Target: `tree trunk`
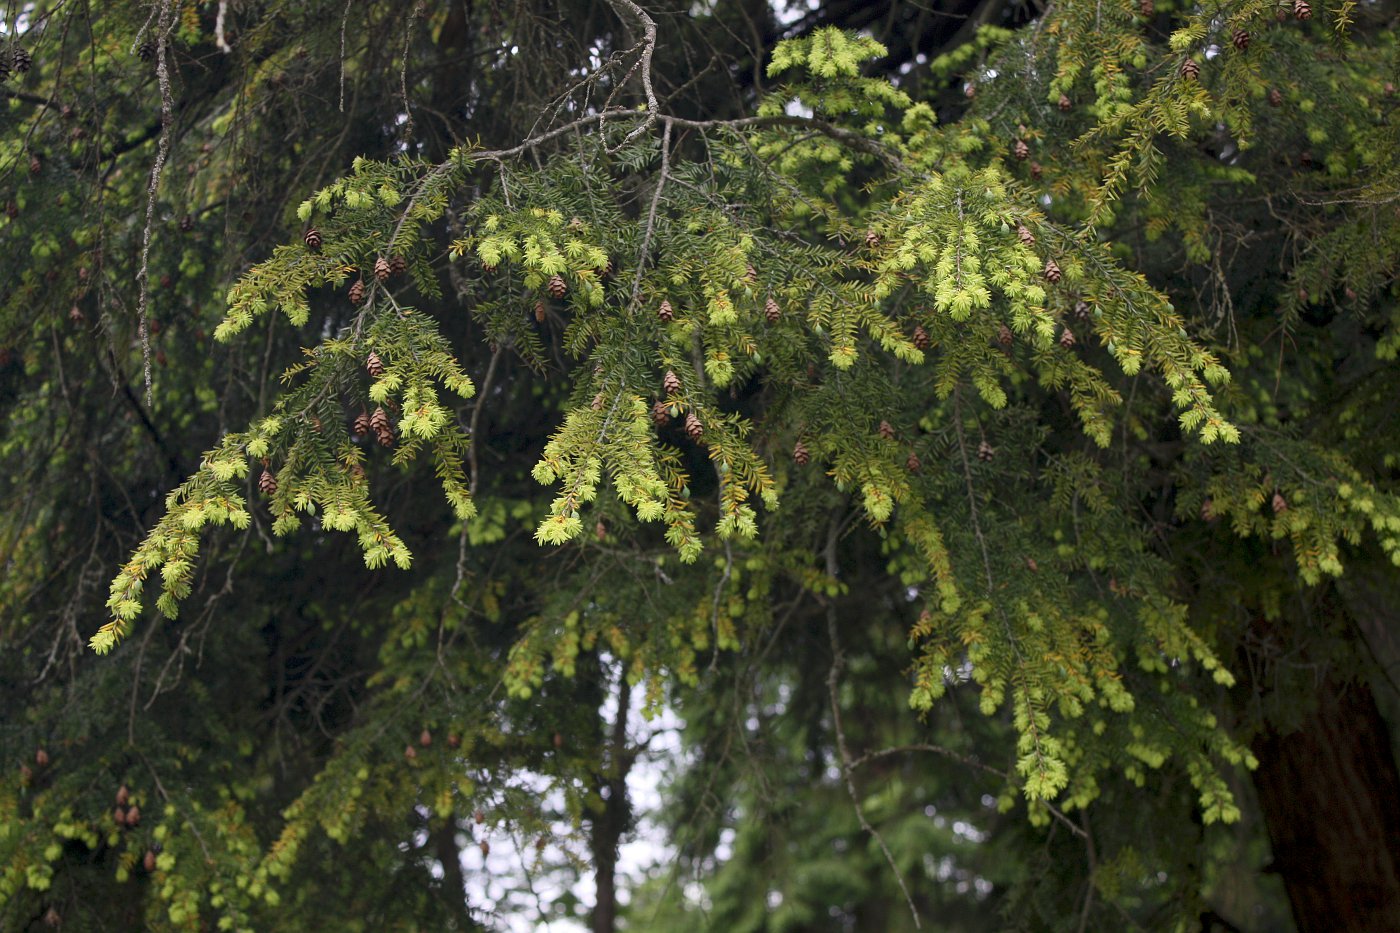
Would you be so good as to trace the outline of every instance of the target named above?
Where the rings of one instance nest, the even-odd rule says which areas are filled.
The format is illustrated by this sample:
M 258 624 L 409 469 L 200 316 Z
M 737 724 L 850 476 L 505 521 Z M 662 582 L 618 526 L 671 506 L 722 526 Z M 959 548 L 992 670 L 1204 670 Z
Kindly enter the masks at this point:
M 591 933 L 615 933 L 617 917 L 616 874 L 619 841 L 630 821 L 630 810 L 626 780 L 636 753 L 627 746 L 626 726 L 630 702 L 630 688 L 624 668 L 620 673 L 617 710 L 611 732 L 606 771 L 601 777 L 599 792 L 606 791 L 602 809 L 594 818 L 591 829 L 591 845 L 595 870 L 595 904 L 591 919 Z
M 1303 720 L 1298 730 L 1284 735 L 1270 728 L 1252 744 L 1260 765 L 1252 774 L 1272 844 L 1273 866 L 1285 884 L 1299 933 L 1393 933 L 1400 928 L 1400 783 L 1389 730 L 1365 681 L 1344 682 L 1329 674 L 1317 688 L 1317 705 Z

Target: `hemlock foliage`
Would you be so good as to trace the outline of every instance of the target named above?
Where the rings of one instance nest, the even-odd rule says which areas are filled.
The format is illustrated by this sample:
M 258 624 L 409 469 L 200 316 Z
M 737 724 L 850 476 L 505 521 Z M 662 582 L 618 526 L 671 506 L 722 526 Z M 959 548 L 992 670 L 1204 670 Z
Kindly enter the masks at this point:
M 1394 412 L 1400 204 L 1400 55 L 1393 4 L 1066 2 L 1041 9 L 965 3 L 944 23 L 912 3 L 782 8 L 759 4 L 157 3 L 17 5 L 5 11 L 0 391 L 4 395 L 3 771 L 0 786 L 0 925 L 7 929 L 467 929 L 581 917 L 598 929 L 1181 929 L 1313 926 L 1321 908 L 1343 929 L 1378 929 L 1400 886 L 1305 894 L 1272 773 L 1340 695 L 1382 725 L 1371 784 L 1383 851 L 1393 776 L 1392 594 L 1400 551 Z M 619 842 L 653 837 L 665 857 L 642 879 L 615 879 Z M 627 780 L 663 768 L 660 812 L 636 812 Z M 584 904 L 568 888 L 590 875 L 600 890 Z

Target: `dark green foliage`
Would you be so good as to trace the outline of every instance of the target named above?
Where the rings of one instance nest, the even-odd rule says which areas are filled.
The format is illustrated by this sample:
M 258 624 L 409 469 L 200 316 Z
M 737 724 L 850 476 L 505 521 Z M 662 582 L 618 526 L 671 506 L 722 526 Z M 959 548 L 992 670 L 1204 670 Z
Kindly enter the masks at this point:
M 1312 673 L 1360 686 L 1383 664 L 1384 600 L 1400 557 L 1394 411 L 1399 182 L 1394 11 L 1348 4 L 1281 21 L 1259 0 L 1216 10 L 1069 1 L 1030 21 L 993 3 L 966 10 L 982 28 L 900 31 L 925 19 L 915 4 L 823 4 L 807 16 L 758 4 L 206 4 L 159 1 L 39 9 L 7 26 L 0 157 L 0 398 L 5 406 L 0 653 L 0 928 L 28 929 L 58 916 L 66 929 L 464 929 L 588 916 L 568 888 L 590 872 L 610 878 L 618 844 L 651 825 L 672 859 L 632 885 L 628 929 L 816 930 L 1189 928 L 1215 912 L 1248 929 L 1287 923 L 1249 776 L 1262 733 L 1307 722 Z M 629 773 L 664 768 L 661 811 L 639 814 L 626 794 Z M 627 727 L 629 712 L 678 715 L 680 752 L 667 756 L 656 725 Z M 883 9 L 887 44 L 870 37 L 867 6 Z M 610 930 L 615 912 L 600 893 L 592 922 Z

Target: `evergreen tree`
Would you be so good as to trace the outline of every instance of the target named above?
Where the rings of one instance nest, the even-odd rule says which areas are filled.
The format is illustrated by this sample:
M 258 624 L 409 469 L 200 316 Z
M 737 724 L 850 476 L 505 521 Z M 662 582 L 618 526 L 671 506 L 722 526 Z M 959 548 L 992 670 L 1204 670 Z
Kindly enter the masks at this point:
M 1387 930 L 1400 914 L 1400 785 L 1393 748 L 1400 513 L 1394 409 L 1400 209 L 1400 53 L 1394 4 L 1083 2 L 1014 9 L 1000 3 L 650 3 L 151 2 L 12 4 L 2 29 L 0 387 L 6 411 L 0 676 L 0 928 L 475 929 L 575 919 L 595 930 L 1202 929 Z M 648 832 L 671 854 L 637 885 L 625 885 L 618 846 Z M 667 769 L 659 811 L 641 812 L 628 781 L 644 767 Z M 681 753 L 663 753 L 677 716 Z

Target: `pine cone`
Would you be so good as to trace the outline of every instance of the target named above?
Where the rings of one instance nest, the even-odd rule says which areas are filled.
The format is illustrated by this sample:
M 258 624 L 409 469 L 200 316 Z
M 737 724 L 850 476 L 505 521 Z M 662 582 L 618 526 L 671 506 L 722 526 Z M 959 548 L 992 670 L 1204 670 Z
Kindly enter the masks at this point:
M 1084 321 L 1088 321 L 1092 314 L 1091 306 L 1086 302 L 1081 300 L 1076 302 L 1074 309 L 1075 317 L 1079 320 Z
M 397 275 L 403 274 L 407 269 L 407 263 L 405 259 L 402 255 L 393 255 L 389 261 L 390 274 Z
M 194 229 L 195 225 L 194 219 L 190 214 L 186 214 L 181 217 L 178 225 L 181 232 L 188 233 Z
M 966 98 L 970 100 L 975 98 L 977 91 L 976 84 L 972 82 L 968 82 L 964 88 L 964 94 Z
M 410 744 L 405 746 L 404 756 L 405 760 L 412 761 L 416 759 L 417 755 L 416 749 Z
M 17 202 L 13 200 L 8 200 L 5 205 L 5 213 L 8 218 L 13 219 L 18 216 L 19 210 Z
M 1236 29 L 1232 36 L 1232 42 L 1235 48 L 1240 51 L 1245 51 L 1249 46 L 1251 39 L 1250 33 L 1243 29 Z
M 746 265 L 745 278 L 750 284 L 757 282 L 758 274 L 756 268 L 750 263 Z
M 55 907 L 49 906 L 42 918 L 44 924 L 49 927 L 57 929 L 61 927 L 63 921 L 61 916 Z
M 684 428 L 686 433 L 691 440 L 698 443 L 701 439 L 703 435 L 703 425 L 693 412 L 686 414 L 684 421 Z
M 484 824 L 485 820 L 485 814 L 480 808 L 473 811 L 473 820 L 478 825 Z
M 865 235 L 865 242 L 868 247 L 873 249 L 879 245 L 881 241 L 881 238 L 879 234 L 873 230 L 868 230 Z
M 1026 160 L 1029 156 L 1029 148 L 1027 143 L 1022 139 L 1018 139 L 1014 141 L 1013 150 L 1013 155 L 1018 160 Z
M 663 378 L 663 387 L 668 395 L 673 396 L 679 393 L 681 389 L 681 383 L 674 371 L 668 370 Z
M 47 767 L 50 762 L 50 758 L 45 748 L 39 747 L 35 754 L 35 762 L 37 767 L 41 769 Z
M 922 351 L 928 350 L 931 344 L 931 339 L 926 329 L 921 325 L 916 325 L 913 331 L 913 335 L 912 340 L 916 348 Z
M 9 57 L 0 53 L 0 83 L 7 81 L 11 73 L 11 62 Z
M 906 468 L 909 472 L 916 473 L 921 472 L 921 462 L 918 456 L 911 450 L 906 460 Z
M 1045 265 L 1043 273 L 1046 280 L 1052 284 L 1058 283 L 1062 277 L 1062 271 L 1058 265 L 1053 259 L 1048 259 Z
M 590 406 L 593 411 L 600 411 L 604 406 L 604 396 L 602 392 L 598 392 L 593 398 Z
M 1272 510 L 1276 514 L 1280 514 L 1288 510 L 1288 505 L 1281 493 L 1275 492 L 1272 498 L 1271 503 Z
M 421 732 L 419 738 L 419 745 L 425 748 L 431 746 L 433 738 L 430 731 L 425 727 Z
M 1278 107 L 1282 105 L 1283 101 L 1283 96 L 1277 88 L 1272 88 L 1268 93 L 1268 101 L 1271 106 Z
M 482 839 L 479 844 L 479 848 L 484 858 L 488 857 L 491 849 L 489 841 Z
M 1036 242 L 1036 238 L 1031 230 L 1022 224 L 1017 226 L 1017 236 L 1022 243 L 1027 246 L 1032 246 Z
M 979 444 L 977 450 L 976 455 L 979 461 L 985 462 L 989 462 L 995 457 L 995 450 L 986 439 L 982 439 Z
M 1076 343 L 1076 337 L 1070 328 L 1066 326 L 1063 330 L 1059 340 L 1060 345 L 1064 348 L 1068 349 L 1073 347 Z
M 70 308 L 68 314 L 69 320 L 75 324 L 84 320 L 85 316 L 82 310 L 77 304 L 73 304 Z
M 144 62 L 148 62 L 155 57 L 156 51 L 154 45 L 149 42 L 143 42 L 138 48 L 137 53 L 138 57 Z
M 883 439 L 892 440 L 895 435 L 895 431 L 891 424 L 886 420 L 882 420 L 879 425 L 878 432 Z
M 31 175 L 38 175 L 42 170 L 42 161 L 36 156 L 32 156 L 28 164 L 28 168 Z
M 657 427 L 665 427 L 671 421 L 668 406 L 663 402 L 659 400 L 652 405 L 652 414 L 653 420 Z
M 125 824 L 127 828 L 132 829 L 136 828 L 140 824 L 141 814 L 140 809 L 138 805 L 133 805 L 127 809 L 125 817 Z
M 1145 18 L 1150 18 L 1154 16 L 1155 10 L 1155 5 L 1154 0 L 1140 0 L 1139 7 L 1141 15 Z
M 381 282 L 387 281 L 391 274 L 391 270 L 389 262 L 382 256 L 376 259 L 374 266 L 374 273 L 377 279 Z
M 1200 70 L 1199 64 L 1193 58 L 1188 58 L 1181 64 L 1180 73 L 1183 78 L 1190 80 L 1197 80 Z
M 770 295 L 765 302 L 764 311 L 767 321 L 771 324 L 776 324 L 779 320 L 781 316 L 781 310 L 774 298 Z
M 278 483 L 273 473 L 269 469 L 264 469 L 259 479 L 258 484 L 259 491 L 268 496 L 276 495 L 278 487 Z
M 1038 180 L 1042 177 L 1043 169 L 1041 165 L 1036 161 L 1031 161 L 1029 168 L 1032 179 Z
M 366 359 L 365 364 L 368 373 L 374 378 L 379 378 L 385 371 L 385 366 L 376 351 L 370 351 Z
M 810 452 L 803 442 L 799 441 L 794 445 L 792 456 L 795 463 L 800 466 L 806 466 L 810 461 Z
M 349 300 L 356 305 L 360 304 L 365 299 L 366 288 L 363 280 L 357 280 L 350 287 L 348 293 Z
M 372 428 L 370 418 L 368 414 L 363 411 L 354 419 L 352 426 L 352 432 L 356 435 L 362 437 L 366 436 L 371 432 Z
M 28 72 L 32 65 L 32 58 L 30 53 L 27 49 L 20 47 L 16 47 L 13 53 L 13 65 L 15 71 L 22 74 Z
M 1311 168 L 1314 163 L 1313 155 L 1310 150 L 1303 150 L 1299 156 L 1299 163 L 1304 168 Z
M 1214 507 L 1213 499 L 1208 497 L 1201 502 L 1200 513 L 1202 519 L 1209 522 L 1215 520 L 1217 516 Z
M 123 784 L 118 789 L 115 795 L 115 802 L 120 807 L 124 807 L 128 804 L 130 797 L 130 793 L 127 786 Z
M 534 304 L 533 311 L 533 315 L 536 322 L 540 324 L 544 323 L 546 319 L 546 308 L 542 299 L 537 299 Z
M 377 433 L 390 428 L 390 420 L 385 410 L 381 407 L 377 407 L 375 411 L 370 418 L 369 422 L 371 429 Z
M 1003 347 L 1008 347 L 1012 344 L 1014 337 L 1012 330 L 1004 323 L 1000 323 L 998 329 L 998 341 Z
M 304 241 L 307 247 L 314 251 L 320 251 L 323 242 L 322 237 L 317 228 L 311 227 L 304 234 Z
M 1059 110 L 1066 112 L 1070 110 L 1073 104 L 1066 94 L 1061 93 L 1059 97 L 1057 105 Z
M 148 874 L 155 872 L 157 865 L 157 859 L 154 851 L 148 849 L 143 856 L 143 867 Z
M 663 300 L 660 305 L 657 312 L 659 319 L 665 323 L 669 323 L 674 320 L 674 310 L 669 300 Z
M 1294 10 L 1294 15 L 1297 20 L 1302 21 L 1309 19 L 1312 15 L 1311 7 L 1308 0 L 1294 0 L 1293 8 Z

